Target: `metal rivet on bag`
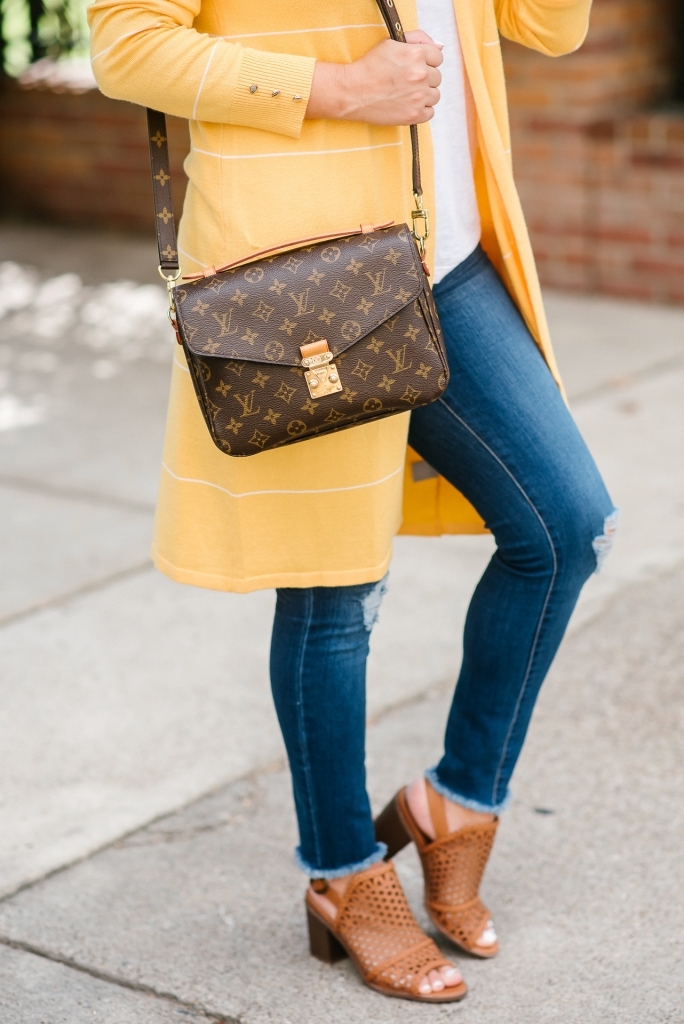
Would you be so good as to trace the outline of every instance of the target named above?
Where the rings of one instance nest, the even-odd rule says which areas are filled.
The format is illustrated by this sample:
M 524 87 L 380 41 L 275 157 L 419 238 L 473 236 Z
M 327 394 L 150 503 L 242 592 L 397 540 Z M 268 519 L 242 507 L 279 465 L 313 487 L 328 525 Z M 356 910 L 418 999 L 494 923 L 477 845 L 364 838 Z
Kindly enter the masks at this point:
M 319 383 L 317 379 L 311 379 L 309 383 L 312 388 L 318 387 Z
M 332 372 L 329 376 L 329 380 L 334 383 L 338 381 L 338 375 Z
M 250 93 L 254 94 L 257 90 L 258 89 L 258 85 L 254 84 L 249 87 L 249 89 Z

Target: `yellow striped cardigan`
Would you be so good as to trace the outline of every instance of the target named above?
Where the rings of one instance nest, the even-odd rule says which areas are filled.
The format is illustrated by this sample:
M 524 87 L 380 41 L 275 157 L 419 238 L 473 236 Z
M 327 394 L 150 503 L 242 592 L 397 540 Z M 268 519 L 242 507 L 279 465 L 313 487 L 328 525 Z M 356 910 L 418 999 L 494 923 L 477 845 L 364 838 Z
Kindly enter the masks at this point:
M 93 69 L 103 93 L 190 119 L 191 150 L 185 162 L 189 183 L 178 239 L 184 274 L 237 259 L 272 245 L 350 228 L 361 223 L 411 220 L 410 150 L 408 129 L 304 118 L 316 59 L 349 63 L 387 35 L 374 0 L 99 0 L 89 8 Z M 156 565 L 175 580 L 209 588 L 244 592 L 265 587 L 350 585 L 378 580 L 389 567 L 394 533 L 479 532 L 484 526 L 470 504 L 441 478 L 413 481 L 408 465 L 416 457 L 406 446 L 408 415 L 400 415 L 245 459 L 232 459 L 215 449 L 201 417 L 180 348 L 176 348 L 153 549 Z M 557 379 L 531 248 L 514 184 L 499 33 L 551 56 L 577 49 L 586 34 L 591 0 L 454 0 L 465 65 L 474 103 L 477 146 L 474 169 L 483 228 L 482 243 L 508 287 Z M 420 128 L 426 208 L 434 207 L 430 125 Z M 414 0 L 398 0 L 405 29 L 417 27 Z

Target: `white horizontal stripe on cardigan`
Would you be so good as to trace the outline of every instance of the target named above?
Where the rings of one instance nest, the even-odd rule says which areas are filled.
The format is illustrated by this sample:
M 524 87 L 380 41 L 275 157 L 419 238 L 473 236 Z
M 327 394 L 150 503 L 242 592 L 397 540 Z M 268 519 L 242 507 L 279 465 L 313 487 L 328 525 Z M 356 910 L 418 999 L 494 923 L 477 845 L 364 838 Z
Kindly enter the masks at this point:
M 291 151 L 271 153 L 233 154 L 223 154 L 192 147 L 191 152 L 209 156 L 224 160 L 269 159 L 288 157 L 324 156 L 375 150 L 382 148 L 403 147 L 403 141 L 396 142 L 366 146 L 337 149 L 328 149 L 317 151 Z
M 304 495 L 334 493 L 359 490 L 381 485 L 404 471 L 404 462 L 395 470 L 380 479 L 364 483 L 332 488 L 304 489 L 268 489 L 239 493 L 233 492 L 211 481 L 199 479 L 183 477 L 173 472 L 167 464 L 162 461 L 162 468 L 174 479 L 179 482 L 206 486 L 220 491 L 235 499 L 266 495 Z
M 319 32 L 338 32 L 343 30 L 376 28 L 385 29 L 384 23 L 366 23 L 364 24 L 351 24 L 339 26 L 309 28 L 270 32 L 266 31 L 262 32 L 236 35 L 225 35 L 220 37 L 226 40 L 233 40 L 253 38 L 262 38 L 314 33 Z

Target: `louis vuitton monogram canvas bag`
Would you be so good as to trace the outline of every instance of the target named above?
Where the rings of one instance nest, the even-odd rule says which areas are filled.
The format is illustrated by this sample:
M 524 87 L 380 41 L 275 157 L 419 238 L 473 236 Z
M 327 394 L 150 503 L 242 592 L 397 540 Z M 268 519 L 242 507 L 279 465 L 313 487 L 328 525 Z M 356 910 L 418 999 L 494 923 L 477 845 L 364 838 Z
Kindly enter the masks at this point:
M 294 247 L 280 246 L 247 260 L 179 280 L 176 239 L 169 188 L 170 178 L 164 114 L 147 110 L 160 266 L 170 294 L 170 317 L 184 351 L 201 410 L 214 443 L 227 455 L 243 457 L 423 406 L 437 399 L 447 387 L 449 374 L 442 335 L 424 260 L 424 244 L 428 231 L 427 213 L 422 208 L 417 129 L 411 125 L 414 199 L 413 225 L 365 225 L 339 236 L 307 240 Z M 377 0 L 391 36 L 403 42 L 403 33 L 392 0 Z

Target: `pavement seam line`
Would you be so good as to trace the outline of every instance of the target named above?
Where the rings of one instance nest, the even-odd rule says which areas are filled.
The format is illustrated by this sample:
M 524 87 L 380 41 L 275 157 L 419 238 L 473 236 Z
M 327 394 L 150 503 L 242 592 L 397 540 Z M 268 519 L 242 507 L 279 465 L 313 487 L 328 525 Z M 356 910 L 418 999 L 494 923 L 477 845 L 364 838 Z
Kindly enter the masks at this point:
M 77 488 L 71 488 L 9 474 L 0 473 L 0 487 L 6 487 L 59 498 L 66 500 L 78 501 L 101 505 L 139 514 L 154 515 L 155 505 L 110 495 L 105 495 Z
M 62 606 L 79 597 L 94 593 L 110 585 L 150 570 L 153 566 L 151 559 L 145 559 L 145 561 L 137 563 L 98 579 L 82 585 L 72 590 L 11 613 L 0 619 L 0 629 L 4 628 L 40 612 Z
M 95 968 L 87 966 L 67 957 L 35 945 L 0 935 L 0 944 L 13 949 L 34 955 L 87 975 L 103 982 L 169 1002 L 176 1006 L 190 1011 L 218 1024 L 240 1024 L 237 1018 L 226 1016 L 208 1009 L 200 1004 L 189 1002 L 181 999 L 172 993 L 156 989 L 143 983 L 134 982 Z
M 0 895 L 0 906 L 22 893 L 67 871 L 124 842 L 131 837 L 166 819 L 190 809 L 202 801 L 217 796 L 226 789 L 241 782 L 252 780 L 261 776 L 283 770 L 287 764 L 284 756 L 266 764 L 250 770 L 236 777 L 221 781 L 220 783 L 172 809 L 163 811 L 148 820 L 105 842 L 93 849 L 67 862 L 53 868 L 38 877 L 25 881 L 12 890 Z M 3 941 L 0 935 L 0 943 Z
M 202 793 L 175 807 L 161 812 L 148 820 L 105 842 L 93 849 L 46 872 L 38 877 L 25 881 L 12 890 L 0 895 L 0 906 L 22 893 L 67 871 L 124 842 L 133 836 L 163 821 L 188 810 L 205 800 L 218 796 L 226 789 L 241 782 L 254 780 L 264 775 L 271 774 L 284 770 L 287 765 L 286 757 L 282 756 L 263 765 L 251 769 L 240 775 L 224 780 Z M 390 705 L 386 705 L 373 714 L 367 717 L 366 723 L 367 727 L 374 727 L 391 714 L 442 696 L 453 684 L 452 677 L 433 683 L 420 692 Z M 0 937 L 0 943 L 4 940 Z

